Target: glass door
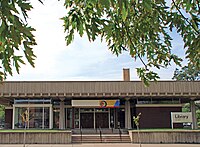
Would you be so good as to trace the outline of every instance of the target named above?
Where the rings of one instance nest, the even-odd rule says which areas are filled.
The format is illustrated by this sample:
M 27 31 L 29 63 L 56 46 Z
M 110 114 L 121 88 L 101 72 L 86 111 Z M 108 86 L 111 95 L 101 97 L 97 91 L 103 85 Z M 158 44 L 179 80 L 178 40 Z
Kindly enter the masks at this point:
M 109 117 L 108 112 L 103 112 L 105 113 L 96 113 L 95 116 L 95 124 L 96 128 L 109 128 Z
M 72 128 L 72 108 L 65 108 L 65 115 L 66 113 L 65 117 L 66 119 L 65 120 L 66 124 L 66 128 Z
M 81 113 L 81 118 L 80 116 L 81 120 L 81 124 L 82 128 L 94 128 L 94 113 Z

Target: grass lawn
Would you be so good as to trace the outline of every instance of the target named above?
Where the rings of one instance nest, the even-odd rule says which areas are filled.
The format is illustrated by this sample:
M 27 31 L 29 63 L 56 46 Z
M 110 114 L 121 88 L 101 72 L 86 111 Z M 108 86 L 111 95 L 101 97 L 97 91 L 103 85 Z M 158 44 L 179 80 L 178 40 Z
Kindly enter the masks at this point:
M 0 129 L 0 133 L 3 132 L 12 132 L 10 133 L 14 132 L 12 133 L 17 132 L 25 132 L 23 131 L 30 132 L 53 132 L 51 133 L 56 132 L 71 132 L 71 130 L 70 129 L 66 130 L 62 130 L 48 129 L 26 129 L 28 130 L 20 129 Z M 200 129 L 196 130 L 193 130 L 189 128 L 178 129 L 162 128 L 158 128 L 154 129 L 140 129 L 140 132 L 200 132 Z M 131 131 L 135 132 L 138 130 L 134 129 L 132 130 L 128 130 Z
M 0 129 L 0 133 L 3 132 L 12 132 L 10 133 L 14 132 L 12 133 L 17 132 L 25 132 L 23 131 L 30 132 L 53 132 L 51 133 L 56 132 L 69 132 L 72 130 L 55 130 L 51 129 L 53 130 L 49 129 L 44 130 L 42 129 L 37 129 L 39 130 L 35 129 L 26 129 L 28 130 L 20 129 Z
M 156 129 L 140 129 L 140 132 L 200 132 L 200 129 L 194 130 L 193 130 L 189 128 L 181 128 L 177 129 L 163 128 L 158 128 Z M 138 130 L 135 129 L 133 130 L 129 130 L 134 132 Z

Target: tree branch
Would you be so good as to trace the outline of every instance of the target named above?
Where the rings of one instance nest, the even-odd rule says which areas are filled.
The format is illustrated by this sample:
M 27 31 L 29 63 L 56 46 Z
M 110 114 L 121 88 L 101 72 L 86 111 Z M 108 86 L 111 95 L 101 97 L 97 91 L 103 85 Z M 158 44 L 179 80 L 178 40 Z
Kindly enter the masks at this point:
M 146 63 L 145 63 L 140 55 L 137 50 L 134 46 L 130 36 L 128 32 L 129 32 L 129 30 L 126 26 L 124 22 L 122 22 L 125 28 L 127 35 L 128 38 L 131 44 L 135 50 L 137 55 L 138 55 L 139 58 L 142 63 L 145 67 L 146 70 L 148 70 Z
M 198 35 L 199 33 L 199 31 L 195 29 L 195 28 L 191 23 L 191 22 L 187 20 L 189 19 L 185 17 L 180 10 L 176 4 L 174 0 L 172 0 L 173 3 L 177 10 L 180 14 L 187 22 L 195 31 Z
M 200 7 L 199 0 L 196 0 L 197 2 L 199 13 L 200 11 Z
M 43 0 L 38 0 L 38 1 L 44 5 Z

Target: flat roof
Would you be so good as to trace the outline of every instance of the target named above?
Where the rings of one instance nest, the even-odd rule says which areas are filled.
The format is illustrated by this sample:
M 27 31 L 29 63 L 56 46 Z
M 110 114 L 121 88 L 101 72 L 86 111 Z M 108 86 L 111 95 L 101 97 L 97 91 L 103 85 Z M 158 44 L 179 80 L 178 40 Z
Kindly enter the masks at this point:
M 158 98 L 165 97 L 188 98 L 196 100 L 200 98 L 200 81 L 166 81 L 150 82 L 150 86 L 146 87 L 141 81 L 5 81 L 0 84 L 0 100 L 2 101 L 7 99 L 22 98 L 45 98 L 49 97 L 54 98 L 74 98 L 72 99 L 81 98 L 92 98 L 96 97 L 111 98 L 121 98 L 125 97 L 136 98 L 145 97 Z

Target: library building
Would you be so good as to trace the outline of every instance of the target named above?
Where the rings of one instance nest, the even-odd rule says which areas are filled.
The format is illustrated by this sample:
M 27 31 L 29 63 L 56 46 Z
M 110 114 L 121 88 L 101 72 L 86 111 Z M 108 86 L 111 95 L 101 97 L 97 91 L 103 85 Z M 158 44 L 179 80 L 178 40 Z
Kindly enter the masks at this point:
M 195 101 L 200 100 L 200 81 L 164 81 L 150 82 L 150 86 L 145 86 L 143 82 L 130 80 L 130 74 L 129 69 L 123 69 L 123 80 L 119 81 L 5 81 L 0 84 L 0 104 L 5 105 L 5 127 L 8 129 L 22 129 L 25 127 L 28 129 L 89 129 L 104 128 L 111 129 L 113 128 L 132 129 L 136 128 L 133 119 L 133 117 L 141 113 L 140 120 L 140 128 L 172 128 L 179 128 L 183 127 L 183 123 L 172 123 L 172 113 L 178 113 L 182 112 L 182 108 L 185 103 L 190 103 L 193 128 L 197 128 L 195 109 Z

